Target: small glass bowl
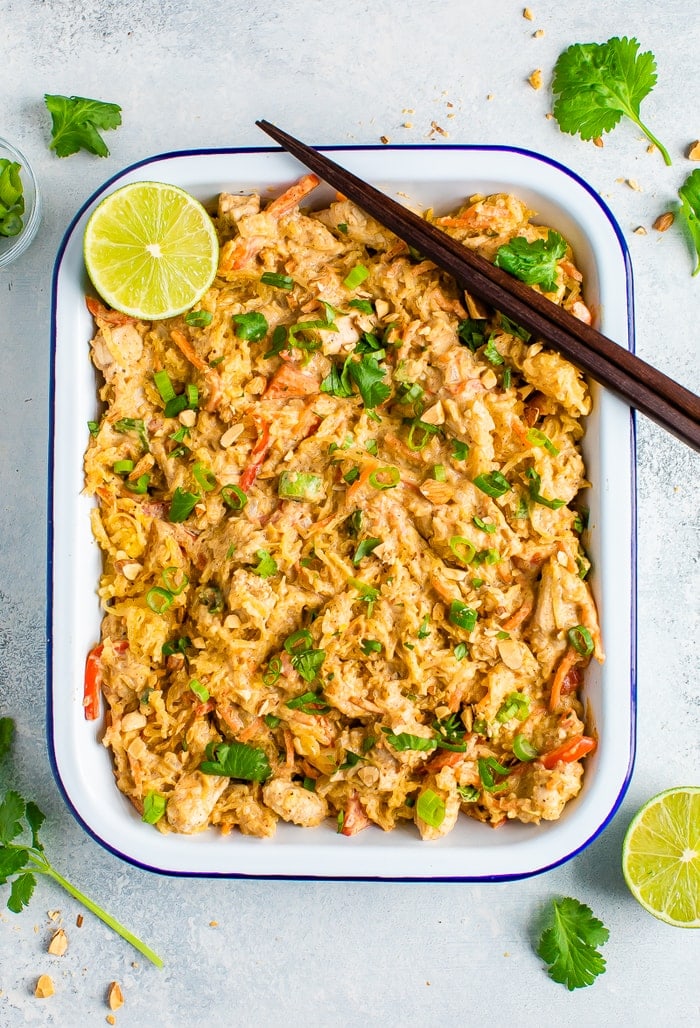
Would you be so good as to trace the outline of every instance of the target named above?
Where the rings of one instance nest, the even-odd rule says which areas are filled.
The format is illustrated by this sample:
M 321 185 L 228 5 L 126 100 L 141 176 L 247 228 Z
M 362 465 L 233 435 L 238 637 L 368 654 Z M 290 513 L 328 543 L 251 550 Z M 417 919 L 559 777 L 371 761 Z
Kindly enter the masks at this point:
M 25 209 L 22 217 L 23 227 L 18 235 L 7 237 L 0 234 L 0 268 L 13 262 L 29 247 L 37 232 L 41 219 L 41 200 L 35 175 L 27 158 L 6 140 L 0 138 L 0 157 L 20 164 L 20 176 L 23 186 Z

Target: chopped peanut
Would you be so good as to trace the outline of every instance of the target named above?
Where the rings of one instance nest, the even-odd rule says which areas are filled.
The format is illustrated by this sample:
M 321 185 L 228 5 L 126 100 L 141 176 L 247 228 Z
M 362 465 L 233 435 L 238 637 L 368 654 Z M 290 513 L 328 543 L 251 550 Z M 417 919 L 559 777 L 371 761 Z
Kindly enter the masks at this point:
M 108 993 L 108 1004 L 111 1010 L 119 1009 L 124 1003 L 124 997 L 120 985 L 114 980 L 110 985 Z
M 696 140 L 690 147 L 687 155 L 690 160 L 696 161 L 700 161 L 700 140 Z
M 534 16 L 532 11 L 529 7 L 525 7 L 523 11 L 523 18 L 527 20 L 533 20 Z
M 65 931 L 62 929 L 58 929 L 54 934 L 49 943 L 48 950 L 49 954 L 61 956 L 65 954 L 68 946 L 68 940 Z
M 541 69 L 535 69 L 529 77 L 528 80 L 533 89 L 538 90 L 542 88 L 543 81 L 543 77 Z
M 668 211 L 658 216 L 653 224 L 653 228 L 660 232 L 665 232 L 670 228 L 674 221 L 675 217 L 673 212 Z
M 50 976 L 46 975 L 41 975 L 38 979 L 35 988 L 34 994 L 36 998 L 47 998 L 53 995 L 55 991 L 53 982 Z

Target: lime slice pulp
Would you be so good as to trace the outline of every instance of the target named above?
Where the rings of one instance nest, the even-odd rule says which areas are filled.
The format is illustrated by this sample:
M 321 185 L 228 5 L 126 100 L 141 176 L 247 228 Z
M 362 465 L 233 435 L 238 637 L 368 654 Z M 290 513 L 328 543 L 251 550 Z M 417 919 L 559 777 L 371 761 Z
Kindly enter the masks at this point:
M 650 799 L 637 813 L 630 824 L 623 843 L 622 867 L 625 880 L 633 895 L 647 911 L 669 924 L 681 927 L 700 927 L 700 787 L 688 786 L 670 789 Z
M 148 181 L 131 183 L 118 189 L 103 200 L 89 217 L 84 236 L 84 260 L 89 277 L 101 298 L 112 308 L 143 320 L 158 320 L 182 313 L 192 307 L 208 289 L 216 273 L 218 262 L 218 242 L 213 222 L 201 203 L 182 189 L 165 183 Z

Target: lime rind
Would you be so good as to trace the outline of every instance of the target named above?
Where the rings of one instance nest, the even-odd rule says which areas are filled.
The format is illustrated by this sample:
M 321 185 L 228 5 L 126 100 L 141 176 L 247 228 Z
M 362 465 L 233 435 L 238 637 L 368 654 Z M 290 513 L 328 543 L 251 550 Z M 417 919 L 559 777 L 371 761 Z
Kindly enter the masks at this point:
M 700 786 L 686 786 L 669 789 L 651 798 L 634 816 L 625 835 L 622 852 L 622 868 L 626 883 L 635 898 L 652 915 L 670 925 L 689 928 L 700 928 Z
M 122 187 L 104 198 L 89 218 L 84 235 L 84 258 L 89 277 L 103 301 L 120 312 L 145 320 L 162 320 L 185 312 L 198 302 L 211 285 L 218 267 L 219 246 L 214 225 L 202 204 L 179 187 L 159 182 L 135 182 Z

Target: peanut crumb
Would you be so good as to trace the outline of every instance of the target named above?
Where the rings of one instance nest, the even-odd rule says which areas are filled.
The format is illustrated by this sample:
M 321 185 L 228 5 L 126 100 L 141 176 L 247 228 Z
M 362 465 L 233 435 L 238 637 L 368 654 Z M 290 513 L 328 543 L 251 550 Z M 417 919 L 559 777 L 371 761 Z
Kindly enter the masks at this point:
M 546 120 L 553 120 L 553 114 L 550 112 L 548 112 L 545 116 Z
M 660 232 L 665 232 L 670 228 L 674 221 L 675 217 L 673 212 L 668 211 L 658 216 L 653 223 L 653 228 Z
M 594 145 L 599 148 L 603 148 L 604 146 L 604 141 L 602 137 L 598 136 L 592 139 Z
M 523 17 L 524 19 L 532 21 L 534 17 L 532 10 L 527 6 L 523 11 Z
M 700 140 L 696 140 L 690 147 L 687 155 L 689 160 L 696 161 L 700 161 Z
M 486 98 L 488 102 L 494 99 L 494 95 L 493 93 L 489 93 Z
M 36 998 L 47 998 L 53 995 L 55 991 L 53 982 L 50 976 L 46 975 L 41 975 L 38 979 L 35 988 L 34 994 Z
M 415 109 L 411 108 L 406 108 L 402 109 L 402 114 L 413 114 L 415 113 Z
M 84 916 L 80 913 L 79 913 L 76 918 L 76 925 L 78 928 L 82 927 L 82 926 L 84 922 Z
M 450 134 L 435 121 L 431 121 L 431 133 L 435 132 L 445 137 Z
M 646 147 L 646 152 L 649 154 L 653 154 L 656 150 L 656 146 L 652 143 L 651 143 Z
M 65 931 L 62 929 L 58 929 L 53 935 L 48 946 L 48 952 L 53 955 L 63 956 L 68 948 L 68 940 Z
M 529 77 L 528 80 L 529 83 L 533 89 L 538 90 L 542 88 L 543 81 L 543 77 L 541 69 L 535 69 Z
M 640 225 L 641 226 L 639 226 L 633 230 L 635 234 L 641 236 L 646 236 L 647 235 L 647 231 L 645 227 Z
M 124 1003 L 124 997 L 120 985 L 114 980 L 110 985 L 107 998 L 108 1004 L 111 1010 L 119 1009 Z
M 413 128 L 413 124 L 411 121 L 407 121 L 403 123 L 403 127 L 407 129 L 409 129 Z
M 385 136 L 387 135 L 383 135 L 381 136 L 380 137 L 380 142 L 385 145 L 389 143 L 390 141 L 389 137 Z
M 107 1023 L 111 1025 L 115 1025 L 116 1023 L 116 1017 L 112 1014 L 107 1014 L 105 1020 L 106 1018 Z
M 61 915 L 61 911 L 57 909 L 53 910 L 49 910 L 47 913 L 48 917 L 53 921 L 55 921 L 59 919 Z
M 215 920 L 213 920 L 209 922 L 209 926 L 212 927 L 218 927 L 219 922 Z
M 630 189 L 640 192 L 642 191 L 641 187 L 636 179 L 626 179 L 626 183 Z
M 533 33 L 533 38 L 537 38 L 538 39 L 544 37 L 545 33 L 544 29 L 540 28 Z

